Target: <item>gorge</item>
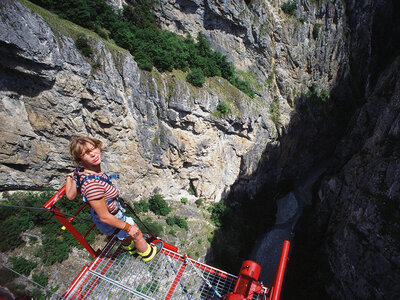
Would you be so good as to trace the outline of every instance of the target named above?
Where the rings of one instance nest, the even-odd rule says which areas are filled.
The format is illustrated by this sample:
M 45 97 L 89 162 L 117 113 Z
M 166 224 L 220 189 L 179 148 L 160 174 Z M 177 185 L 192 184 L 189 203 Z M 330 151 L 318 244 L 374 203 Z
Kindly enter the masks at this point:
M 3 0 L 0 5 L 0 69 L 1 122 L 0 191 L 35 190 L 51 187 L 58 189 L 73 166 L 67 148 L 70 137 L 76 134 L 89 134 L 105 141 L 105 160 L 109 172 L 123 174 L 118 184 L 123 195 L 132 199 L 144 199 L 158 192 L 173 202 L 185 197 L 192 201 L 200 198 L 209 203 L 225 202 L 232 215 L 219 228 L 204 259 L 230 271 L 236 271 L 242 260 L 265 250 L 252 246 L 263 244 L 259 239 L 283 218 L 294 218 L 296 226 L 290 229 L 293 242 L 282 299 L 398 299 L 400 295 L 400 186 L 397 175 L 400 171 L 399 148 L 400 128 L 400 33 L 400 2 L 387 0 L 356 1 L 352 0 L 297 0 L 295 15 L 284 13 L 281 0 L 241 1 L 160 0 L 153 7 L 157 22 L 162 29 L 182 35 L 203 33 L 212 49 L 220 52 L 233 62 L 240 75 L 252 82 L 256 96 L 251 98 L 220 77 L 209 77 L 201 88 L 190 85 L 181 71 L 161 72 L 154 68 L 151 72 L 140 69 L 130 53 L 92 32 L 62 19 L 28 1 Z M 83 32 L 88 38 L 94 54 L 89 59 L 80 53 L 75 44 L 77 34 Z M 304 198 L 298 214 L 292 211 L 278 211 L 283 202 L 293 203 L 293 197 Z M 219 103 L 229 104 L 230 114 L 218 116 L 215 111 Z M 125 1 L 107 1 L 116 8 L 121 8 Z

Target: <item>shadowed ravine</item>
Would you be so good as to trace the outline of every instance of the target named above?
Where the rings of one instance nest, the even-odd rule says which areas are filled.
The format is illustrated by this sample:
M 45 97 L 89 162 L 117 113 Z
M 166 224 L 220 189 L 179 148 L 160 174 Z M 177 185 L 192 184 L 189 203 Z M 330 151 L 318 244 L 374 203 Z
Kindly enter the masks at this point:
M 279 263 L 283 241 L 288 240 L 292 243 L 291 248 L 296 247 L 293 243 L 295 225 L 301 216 L 303 211 L 304 207 L 311 204 L 312 190 L 312 186 L 326 169 L 328 163 L 324 162 L 310 172 L 306 178 L 295 183 L 295 189 L 283 197 L 277 200 L 277 207 L 276 220 L 274 226 L 266 233 L 257 239 L 250 256 L 250 258 L 258 263 L 261 267 L 260 280 L 264 282 L 268 287 L 272 281 L 275 271 Z

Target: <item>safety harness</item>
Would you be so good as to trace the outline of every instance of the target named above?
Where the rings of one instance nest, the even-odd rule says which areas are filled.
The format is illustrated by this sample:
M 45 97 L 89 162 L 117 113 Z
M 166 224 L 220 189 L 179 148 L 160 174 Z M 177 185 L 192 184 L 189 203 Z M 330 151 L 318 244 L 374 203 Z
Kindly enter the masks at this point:
M 81 192 L 81 188 L 85 182 L 89 180 L 94 179 L 104 182 L 114 187 L 118 192 L 118 189 L 113 185 L 111 180 L 120 178 L 118 174 L 114 174 L 109 176 L 106 173 L 102 172 L 106 175 L 107 179 L 101 176 L 92 174 L 90 175 L 85 176 L 81 181 L 78 172 L 79 171 L 83 169 L 77 168 L 74 173 L 76 178 L 76 186 L 80 193 Z M 112 203 L 113 201 L 117 201 L 119 199 L 117 198 L 111 198 L 113 199 L 106 200 L 106 204 L 108 205 Z M 81 193 L 82 199 L 85 203 L 89 203 L 85 196 Z
M 90 175 L 85 176 L 82 180 L 80 180 L 79 171 L 83 171 L 83 167 L 77 167 L 74 172 L 77 190 L 80 192 L 82 198 L 85 203 L 89 203 L 85 196 L 81 193 L 81 188 L 84 183 L 89 180 L 94 179 L 107 183 L 115 188 L 117 188 L 113 185 L 111 180 L 115 179 L 119 179 L 119 175 L 118 174 L 114 174 L 110 175 L 110 176 L 103 172 L 106 176 L 108 178 L 105 178 L 101 176 L 92 174 Z M 112 203 L 114 201 L 119 201 L 119 200 L 123 202 L 123 206 L 128 208 L 129 210 L 141 223 L 149 233 L 151 235 L 151 239 L 149 240 L 153 240 L 157 238 L 152 232 L 141 220 L 130 205 L 123 199 L 119 197 L 118 197 L 107 200 L 106 201 L 107 206 L 108 205 Z

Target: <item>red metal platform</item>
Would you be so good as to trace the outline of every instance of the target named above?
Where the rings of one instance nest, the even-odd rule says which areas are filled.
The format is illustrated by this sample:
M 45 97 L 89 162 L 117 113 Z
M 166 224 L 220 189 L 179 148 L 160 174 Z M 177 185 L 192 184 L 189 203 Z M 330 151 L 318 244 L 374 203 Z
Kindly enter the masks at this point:
M 136 257 L 122 250 L 119 242 L 114 237 L 106 246 L 100 255 L 89 265 L 84 267 L 80 273 L 63 296 L 67 299 L 213 299 L 218 299 L 223 295 L 233 291 L 237 277 L 194 260 L 190 258 L 165 248 L 150 262 L 142 262 L 140 256 Z
M 258 299 L 275 300 L 279 299 L 287 261 L 290 243 L 286 240 L 283 245 L 280 262 L 273 281 L 270 287 L 266 287 L 257 280 L 261 269 L 254 261 L 244 261 L 239 277 L 200 262 L 178 253 L 176 247 L 165 243 L 164 248 L 149 262 L 143 262 L 140 256 L 133 256 L 121 248 L 120 243 L 114 235 L 103 249 L 94 250 L 85 238 L 92 227 L 83 235 L 77 231 L 72 222 L 76 216 L 86 205 L 81 206 L 72 218 L 67 219 L 61 211 L 55 207 L 56 203 L 65 194 L 65 187 L 63 187 L 43 206 L 53 214 L 89 253 L 94 257 L 94 261 L 84 267 L 63 295 L 65 299 L 211 299 Z

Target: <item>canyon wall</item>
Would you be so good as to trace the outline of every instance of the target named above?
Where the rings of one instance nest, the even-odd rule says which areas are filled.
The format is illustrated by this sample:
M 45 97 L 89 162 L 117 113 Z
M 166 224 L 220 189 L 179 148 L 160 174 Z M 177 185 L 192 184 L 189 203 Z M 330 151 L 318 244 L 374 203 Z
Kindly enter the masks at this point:
M 118 183 L 122 194 L 135 198 L 144 198 L 156 193 L 173 200 L 188 197 L 204 198 L 208 201 L 230 200 L 236 203 L 248 199 L 271 199 L 275 194 L 290 190 L 292 184 L 321 161 L 329 161 L 328 171 L 314 187 L 313 205 L 307 208 L 299 223 L 288 272 L 286 298 L 321 299 L 321 295 L 334 299 L 396 299 L 399 295 L 399 185 L 396 180 L 399 167 L 399 18 L 399 4 L 394 1 L 297 1 L 296 17 L 286 14 L 280 8 L 284 1 L 183 1 L 160 1 L 154 8 L 160 27 L 183 35 L 204 33 L 213 48 L 227 56 L 244 76 L 251 76 L 256 96 L 253 100 L 220 78 L 209 78 L 201 89 L 187 83 L 182 72 L 163 73 L 140 70 L 130 53 L 91 33 L 59 19 L 25 1 L 4 0 L 0 5 L 0 118 L 1 122 L 0 190 L 59 188 L 73 167 L 67 148 L 69 139 L 75 134 L 87 134 L 101 139 L 105 145 L 105 170 L 122 175 Z M 86 34 L 94 51 L 91 61 L 80 54 L 73 40 L 82 31 Z M 215 114 L 219 102 L 230 103 L 232 113 L 222 117 Z M 111 1 L 117 9 L 123 1 Z
M 307 90 L 313 81 L 328 91 L 334 83 L 340 66 L 346 59 L 344 41 L 339 37 L 343 8 L 328 3 L 319 10 L 305 2 L 298 9 L 305 16 L 303 23 L 283 13 L 277 3 L 261 2 L 249 7 L 242 2 L 177 2 L 161 1 L 156 10 L 162 27 L 181 33 L 205 33 L 214 49 L 219 50 L 237 65 L 237 69 L 257 75 L 256 97 L 251 99 L 220 78 L 209 78 L 204 88 L 195 88 L 187 83 L 180 71 L 173 74 L 141 71 L 129 53 L 93 35 L 89 35 L 94 52 L 91 62 L 76 50 L 73 38 L 77 31 L 56 21 L 47 12 L 40 15 L 16 1 L 5 1 L 1 8 L 1 67 L 4 75 L 1 81 L 1 117 L 3 122 L 0 173 L 2 190 L 43 188 L 49 186 L 56 188 L 63 184 L 64 176 L 73 168 L 67 149 L 69 139 L 75 134 L 86 134 L 101 138 L 106 143 L 105 160 L 108 172 L 122 174 L 119 184 L 122 193 L 132 196 L 145 197 L 158 192 L 169 198 L 188 195 L 188 189 L 193 188 L 196 197 L 217 201 L 225 197 L 238 177 L 254 173 L 267 145 L 279 144 L 278 136 L 286 130 L 294 110 L 294 98 Z M 232 113 L 224 117 L 215 117 L 216 107 L 219 102 L 230 103 Z M 274 99 L 279 103 L 278 122 L 271 122 L 270 106 Z M 319 38 L 312 38 L 312 25 L 316 22 L 323 23 Z M 247 184 L 244 188 L 254 194 L 260 188 L 260 184 Z M 186 20 L 185 27 L 179 26 L 179 20 Z M 335 41 L 330 46 L 326 46 L 327 40 Z M 117 8 L 122 2 L 116 1 L 113 5 Z

